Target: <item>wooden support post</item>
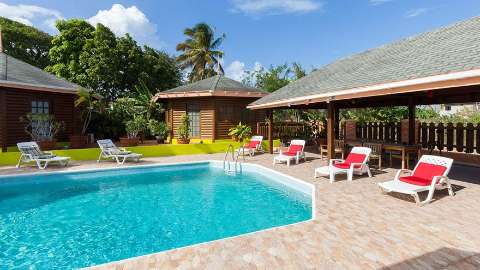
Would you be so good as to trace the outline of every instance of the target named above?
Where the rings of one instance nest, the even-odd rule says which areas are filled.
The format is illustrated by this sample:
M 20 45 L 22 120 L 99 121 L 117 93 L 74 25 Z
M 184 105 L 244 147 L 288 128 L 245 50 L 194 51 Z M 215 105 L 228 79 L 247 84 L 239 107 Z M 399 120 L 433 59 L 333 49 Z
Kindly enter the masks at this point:
M 413 97 L 410 97 L 409 99 L 408 112 L 408 144 L 411 145 L 415 144 L 416 140 L 415 141 L 416 127 L 415 119 L 416 117 L 416 112 L 415 114 L 416 106 Z
M 335 135 L 334 131 L 336 123 L 335 122 L 335 105 L 332 101 L 327 104 L 327 146 L 328 158 L 329 160 L 335 158 L 334 143 L 335 139 Z
M 269 149 L 269 153 L 272 154 L 273 154 L 273 110 L 268 110 L 267 113 L 269 122 L 268 125 L 268 133 Z
M 0 140 L 1 151 L 6 153 L 7 149 L 7 118 L 6 97 L 6 91 L 4 90 L 0 90 Z
M 335 127 L 334 125 L 335 133 L 335 137 L 336 139 L 340 139 L 340 132 L 339 109 L 338 107 L 335 107 L 334 113 L 335 121 L 334 120 Z

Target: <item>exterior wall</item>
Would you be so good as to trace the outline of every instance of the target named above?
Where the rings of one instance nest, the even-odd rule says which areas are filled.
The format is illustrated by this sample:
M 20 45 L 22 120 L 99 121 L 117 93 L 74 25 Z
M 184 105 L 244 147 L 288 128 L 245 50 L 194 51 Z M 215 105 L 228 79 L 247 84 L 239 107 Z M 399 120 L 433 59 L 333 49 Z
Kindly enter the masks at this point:
M 45 92 L 25 90 L 5 88 L 0 88 L 0 91 L 5 99 L 5 113 L 1 113 L 0 120 L 3 120 L 6 128 L 2 131 L 3 143 L 9 145 L 14 145 L 18 142 L 31 140 L 24 130 L 24 124 L 19 119 L 27 114 L 31 112 L 31 102 L 34 100 L 42 100 L 49 101 L 49 106 L 50 114 L 54 115 L 55 119 L 64 123 L 64 129 L 57 136 L 57 140 L 68 140 L 68 136 L 78 132 L 80 128 L 80 123 L 78 115 L 74 106 L 75 95 L 69 94 Z
M 258 111 L 252 111 L 245 108 L 257 98 L 249 98 L 207 97 L 205 98 L 187 98 L 169 99 L 167 102 L 167 112 L 165 118 L 174 138 L 178 138 L 177 134 L 177 130 L 181 122 L 182 117 L 187 111 L 188 104 L 198 103 L 200 107 L 200 137 L 195 137 L 201 139 L 225 139 L 230 138 L 228 135 L 228 130 L 242 120 L 242 110 L 244 116 L 248 114 L 244 111 L 248 111 L 251 115 L 250 121 L 243 121 L 252 126 L 252 130 L 255 130 L 257 122 L 265 121 L 265 114 L 262 110 Z

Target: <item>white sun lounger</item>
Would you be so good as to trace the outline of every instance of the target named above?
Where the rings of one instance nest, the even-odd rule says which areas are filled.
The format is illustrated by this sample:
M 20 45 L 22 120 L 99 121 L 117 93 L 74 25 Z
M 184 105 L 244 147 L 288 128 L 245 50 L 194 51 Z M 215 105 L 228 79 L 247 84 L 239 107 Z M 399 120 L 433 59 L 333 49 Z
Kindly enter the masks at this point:
M 256 152 L 263 152 L 262 146 L 263 136 L 252 136 L 249 143 L 235 150 L 236 153 L 240 155 L 247 155 L 254 156 Z
M 454 193 L 449 180 L 447 176 L 453 163 L 452 159 L 444 157 L 429 155 L 423 155 L 415 167 L 413 171 L 407 170 L 399 170 L 396 175 L 394 180 L 389 181 L 378 184 L 383 191 L 387 192 L 396 192 L 406 194 L 413 196 L 417 205 L 423 205 L 430 202 L 432 200 L 435 189 L 448 189 L 449 195 L 454 197 Z M 418 192 L 428 191 L 427 197 L 424 201 L 420 201 Z
M 51 152 L 42 151 L 36 142 L 20 142 L 22 143 L 17 143 L 17 147 L 21 153 L 19 160 L 16 166 L 19 169 L 22 163 L 26 163 L 35 162 L 39 169 L 45 169 L 48 165 L 50 163 L 54 162 L 58 163 L 63 166 L 67 166 L 70 159 L 70 157 L 60 157 L 55 155 Z
M 305 148 L 305 140 L 292 140 L 289 147 L 287 152 L 283 152 L 280 150 L 278 155 L 274 157 L 273 162 L 274 167 L 276 163 L 279 163 L 286 162 L 288 167 L 289 166 L 290 166 L 291 161 L 294 159 L 297 165 L 301 159 L 305 159 L 304 146 Z
M 367 162 L 368 162 L 371 151 L 371 149 L 367 147 L 353 147 L 351 151 L 345 160 L 341 159 L 331 159 L 329 165 L 321 167 L 315 169 L 315 178 L 321 175 L 329 177 L 331 183 L 335 182 L 335 174 L 347 174 L 347 180 L 352 182 L 354 174 L 361 175 L 367 173 L 369 177 L 373 177 L 372 176 L 370 169 Z
M 126 160 L 131 159 L 129 160 L 133 160 L 138 163 L 140 159 L 143 155 L 142 154 L 134 153 L 123 148 L 118 148 L 110 139 L 106 139 L 104 140 L 98 140 L 97 143 L 99 146 L 101 150 L 101 152 L 97 161 L 98 162 L 99 162 L 103 159 L 112 159 L 116 161 L 118 165 L 124 164 Z

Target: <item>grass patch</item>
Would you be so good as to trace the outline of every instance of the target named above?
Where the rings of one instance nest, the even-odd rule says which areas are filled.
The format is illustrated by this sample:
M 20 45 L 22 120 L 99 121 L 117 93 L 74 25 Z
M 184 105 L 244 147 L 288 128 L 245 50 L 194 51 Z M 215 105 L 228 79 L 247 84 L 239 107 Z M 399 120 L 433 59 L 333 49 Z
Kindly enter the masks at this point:
M 127 149 L 134 152 L 142 154 L 146 157 L 174 156 L 179 155 L 208 154 L 225 152 L 231 143 L 236 148 L 240 147 L 241 143 L 228 140 L 220 140 L 213 143 L 199 144 L 167 144 L 143 146 L 129 147 Z M 54 153 L 59 156 L 67 156 L 72 158 L 72 160 L 77 160 L 81 161 L 86 160 L 96 160 L 100 153 L 99 148 L 89 148 L 85 149 L 76 149 L 54 150 Z M 0 152 L 0 166 L 11 165 L 15 165 L 19 159 L 20 154 L 15 146 L 12 152 Z M 262 144 L 264 149 L 268 150 L 268 142 L 264 141 Z M 274 147 L 280 145 L 279 140 L 274 140 Z

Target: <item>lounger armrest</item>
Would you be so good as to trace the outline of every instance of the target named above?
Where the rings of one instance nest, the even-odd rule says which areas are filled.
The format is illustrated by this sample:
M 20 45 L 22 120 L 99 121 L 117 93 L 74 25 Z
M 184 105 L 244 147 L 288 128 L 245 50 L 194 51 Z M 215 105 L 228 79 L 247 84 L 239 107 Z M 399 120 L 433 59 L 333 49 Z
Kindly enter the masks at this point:
M 332 166 L 337 163 L 341 163 L 345 161 L 342 159 L 330 159 L 329 165 Z
M 355 166 L 359 165 L 361 169 L 362 167 L 364 164 L 365 163 L 352 163 L 350 164 L 350 168 L 352 171 L 355 167 Z
M 408 169 L 401 169 L 397 171 L 396 175 L 394 180 L 397 181 L 399 181 L 399 179 L 402 174 L 407 174 L 407 172 L 410 176 L 412 173 L 412 171 Z
M 54 155 L 52 151 L 43 151 L 44 154 L 47 154 Z
M 434 186 L 441 183 L 442 182 L 446 180 L 448 181 L 448 177 L 446 176 L 434 176 L 432 179 L 431 187 L 432 186 Z

